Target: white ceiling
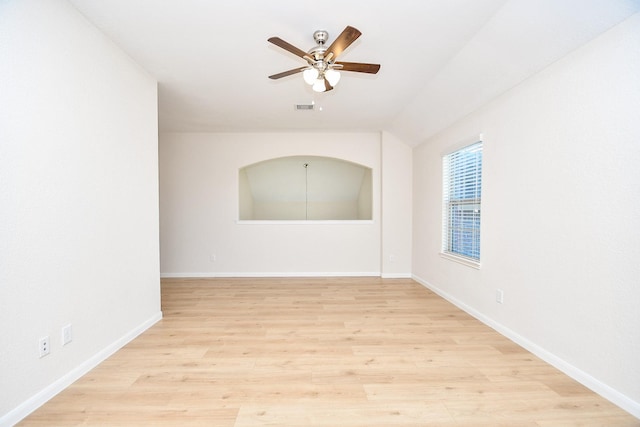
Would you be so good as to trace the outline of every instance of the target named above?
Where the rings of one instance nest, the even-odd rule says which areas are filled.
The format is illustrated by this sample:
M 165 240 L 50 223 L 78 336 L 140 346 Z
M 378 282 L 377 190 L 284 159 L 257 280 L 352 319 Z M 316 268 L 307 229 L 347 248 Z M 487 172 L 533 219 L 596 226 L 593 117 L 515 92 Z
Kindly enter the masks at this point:
M 226 1 L 180 0 L 69 0 L 75 7 L 159 81 L 159 122 L 162 131 L 255 131 L 318 130 L 391 131 L 411 145 L 415 145 L 473 111 L 520 82 L 640 10 L 640 0 L 327 0 L 321 2 L 305 0 L 248 0 Z M 267 42 L 268 37 L 277 36 L 305 51 L 315 45 L 311 34 L 318 29 L 328 30 L 330 43 L 348 25 L 356 27 L 364 34 L 339 57 L 341 61 L 381 63 L 378 75 L 344 72 L 340 82 L 333 91 L 316 95 L 299 74 L 273 81 L 266 76 L 305 65 L 303 60 Z M 294 111 L 294 105 L 312 103 L 317 107 L 314 111 Z

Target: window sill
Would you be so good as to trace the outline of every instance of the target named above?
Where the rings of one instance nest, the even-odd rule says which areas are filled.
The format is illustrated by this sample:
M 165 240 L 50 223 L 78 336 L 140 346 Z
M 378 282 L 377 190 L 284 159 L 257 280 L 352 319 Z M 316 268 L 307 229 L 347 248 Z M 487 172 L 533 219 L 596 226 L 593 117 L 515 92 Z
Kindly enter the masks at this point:
M 461 264 L 479 270 L 481 266 L 480 262 L 465 257 L 459 256 L 449 253 L 441 252 L 440 255 L 441 257 Z

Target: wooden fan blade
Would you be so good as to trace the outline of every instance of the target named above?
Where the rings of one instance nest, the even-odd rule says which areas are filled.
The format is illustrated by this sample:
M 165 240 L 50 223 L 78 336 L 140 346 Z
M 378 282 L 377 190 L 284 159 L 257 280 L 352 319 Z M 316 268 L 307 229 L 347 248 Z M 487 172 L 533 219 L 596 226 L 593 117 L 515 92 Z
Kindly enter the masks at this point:
M 301 72 L 308 68 L 309 67 L 303 66 L 305 67 L 301 67 L 294 69 L 293 69 L 276 74 L 269 76 L 270 79 L 278 79 Z
M 353 27 L 347 26 L 339 36 L 333 42 L 329 47 L 325 53 L 325 57 L 332 53 L 334 59 L 336 58 L 350 45 L 362 34 L 360 31 Z
M 337 62 L 334 64 L 343 66 L 338 70 L 343 71 L 360 72 L 365 73 L 376 74 L 380 68 L 380 64 L 357 63 L 353 62 Z
M 278 37 L 271 37 L 267 41 L 273 44 L 292 53 L 297 56 L 303 58 L 308 55 L 308 53 L 298 48 L 283 40 Z

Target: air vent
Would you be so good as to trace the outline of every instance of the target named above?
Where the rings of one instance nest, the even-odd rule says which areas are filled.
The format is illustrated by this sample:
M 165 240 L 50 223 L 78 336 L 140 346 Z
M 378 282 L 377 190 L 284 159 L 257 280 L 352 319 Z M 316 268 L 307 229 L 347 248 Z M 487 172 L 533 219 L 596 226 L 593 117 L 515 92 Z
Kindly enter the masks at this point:
M 314 104 L 296 104 L 295 106 L 295 110 L 303 110 L 301 111 L 310 110 L 314 110 Z

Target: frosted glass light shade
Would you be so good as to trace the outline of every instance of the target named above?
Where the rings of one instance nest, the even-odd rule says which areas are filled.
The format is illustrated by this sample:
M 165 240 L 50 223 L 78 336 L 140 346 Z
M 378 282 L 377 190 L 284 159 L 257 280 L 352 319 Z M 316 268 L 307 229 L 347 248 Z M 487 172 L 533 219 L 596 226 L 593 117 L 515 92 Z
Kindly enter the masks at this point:
M 330 69 L 325 72 L 325 77 L 331 86 L 336 86 L 338 83 L 340 79 L 340 73 L 334 69 Z
M 312 89 L 316 92 L 324 92 L 326 89 L 324 81 L 324 78 L 318 78 L 314 83 Z
M 314 68 L 310 68 L 303 71 L 303 78 L 306 83 L 310 85 L 313 85 L 317 79 L 319 74 L 317 69 Z

